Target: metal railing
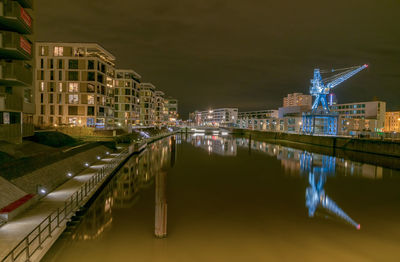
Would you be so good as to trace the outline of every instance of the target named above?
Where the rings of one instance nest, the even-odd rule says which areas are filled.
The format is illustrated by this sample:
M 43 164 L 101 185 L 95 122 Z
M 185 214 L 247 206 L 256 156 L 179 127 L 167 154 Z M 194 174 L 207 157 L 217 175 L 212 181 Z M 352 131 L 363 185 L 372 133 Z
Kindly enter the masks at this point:
M 87 199 L 87 198 L 106 177 L 129 155 L 129 149 L 125 149 L 103 167 L 100 169 L 84 184 L 66 201 L 64 202 L 64 206 L 59 208 L 53 212 L 47 217 L 14 247 L 0 262 L 29 261 L 35 252 L 42 248 L 42 244 L 49 238 L 51 237 L 53 232 L 64 224 L 66 224 L 68 220 L 83 204 Z

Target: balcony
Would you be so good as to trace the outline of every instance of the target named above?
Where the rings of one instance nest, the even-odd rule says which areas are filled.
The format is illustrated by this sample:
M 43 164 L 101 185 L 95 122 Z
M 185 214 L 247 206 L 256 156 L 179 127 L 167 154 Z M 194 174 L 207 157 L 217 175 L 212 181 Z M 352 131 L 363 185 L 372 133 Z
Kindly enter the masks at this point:
M 17 33 L 13 32 L 4 31 L 0 31 L 0 57 L 8 59 L 13 59 L 30 60 L 32 57 L 32 43 L 23 36 Z
M 16 31 L 22 34 L 32 34 L 33 23 L 32 18 L 27 12 L 18 2 L 30 2 L 25 0 L 26 1 L 11 1 L 3 2 L 3 12 L 0 11 L 0 29 L 11 31 Z
M 32 85 L 33 76 L 33 72 L 31 67 L 23 61 L 14 61 L 10 62 L 0 61 L 0 85 L 11 86 L 28 86 Z
M 6 94 L 7 95 L 1 95 L 0 98 L 0 111 L 22 111 L 23 107 L 22 98 L 20 97 L 19 96 Z

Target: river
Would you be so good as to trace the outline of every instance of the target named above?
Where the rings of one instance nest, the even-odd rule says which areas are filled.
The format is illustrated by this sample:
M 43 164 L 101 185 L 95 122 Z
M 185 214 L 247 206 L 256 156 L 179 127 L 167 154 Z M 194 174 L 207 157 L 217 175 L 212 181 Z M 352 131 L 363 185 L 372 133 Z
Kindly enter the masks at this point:
M 140 154 L 132 156 L 102 191 L 81 219 L 68 227 L 45 256 L 43 261 L 256 261 L 400 261 L 400 171 L 283 146 L 254 141 L 226 136 L 209 136 L 200 134 L 166 138 L 155 142 Z

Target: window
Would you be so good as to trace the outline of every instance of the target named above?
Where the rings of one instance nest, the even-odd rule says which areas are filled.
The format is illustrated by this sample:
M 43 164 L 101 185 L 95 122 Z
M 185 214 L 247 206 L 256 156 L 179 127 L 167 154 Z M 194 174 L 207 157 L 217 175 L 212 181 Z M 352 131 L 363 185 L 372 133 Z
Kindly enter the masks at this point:
M 63 87 L 62 83 L 58 83 L 58 90 L 60 93 L 63 92 Z
M 104 81 L 104 78 L 102 74 L 98 74 L 97 77 L 97 81 L 101 83 L 105 82 Z
M 63 47 L 54 47 L 54 56 L 63 56 Z
M 79 80 L 78 77 L 78 71 L 68 71 L 68 80 L 76 81 Z
M 40 95 L 40 99 L 41 103 L 44 103 L 44 95 L 42 92 Z
M 88 69 L 90 70 L 94 70 L 94 60 L 88 60 Z
M 40 111 L 43 116 L 45 113 L 45 105 L 41 105 L 41 110 Z
M 88 84 L 87 87 L 87 92 L 90 93 L 94 93 L 95 91 L 95 86 L 92 84 Z
M 84 49 L 85 48 L 74 48 L 74 56 L 83 57 L 85 52 Z
M 94 106 L 88 106 L 87 111 L 87 115 L 90 116 L 94 116 L 95 114 L 94 110 Z
M 119 110 L 119 104 L 115 104 L 114 106 L 115 110 Z
M 54 71 L 50 71 L 50 80 L 54 80 Z
M 45 47 L 44 46 L 40 46 L 40 55 L 43 56 L 45 55 Z
M 88 104 L 94 104 L 95 98 L 94 100 L 94 95 L 88 95 Z
M 54 115 L 54 105 L 51 105 L 50 108 L 50 115 Z
M 53 103 L 54 102 L 54 98 L 53 100 L 54 97 L 53 94 L 49 94 L 49 103 Z
M 68 109 L 68 115 L 78 115 L 78 107 L 76 106 L 69 106 Z
M 40 72 L 40 80 L 44 80 L 44 72 L 42 69 Z
M 70 59 L 69 62 L 69 69 L 78 69 L 78 60 L 76 59 Z
M 79 103 L 78 96 L 77 94 L 70 94 L 69 97 L 69 103 L 72 104 L 77 104 Z
M 40 82 L 40 91 L 43 92 L 44 92 L 45 87 L 45 83 L 44 82 Z
M 61 70 L 57 73 L 59 73 L 58 76 L 59 74 L 58 80 L 61 81 L 62 81 L 62 71 Z
M 44 59 L 40 59 L 40 68 L 43 69 L 44 67 Z
M 58 108 L 58 113 L 59 115 L 63 115 L 63 106 L 60 105 Z M 61 122 L 60 120 L 59 122 Z
M 58 69 L 63 69 L 63 60 L 62 59 L 58 59 Z
M 125 104 L 125 111 L 129 111 L 130 109 L 130 105 L 129 104 Z
M 58 94 L 57 98 L 57 102 L 58 104 L 62 104 L 62 94 Z
M 131 94 L 130 89 L 125 89 L 125 95 L 130 95 Z
M 87 75 L 87 80 L 90 81 L 95 81 L 95 72 L 88 72 Z
M 55 87 L 55 82 L 49 82 L 49 90 L 50 92 L 54 92 L 55 90 L 54 91 Z
M 52 59 L 48 60 L 50 61 L 50 68 L 53 69 L 54 67 L 54 60 Z
M 78 92 L 79 90 L 78 83 L 69 83 L 68 87 L 68 91 L 71 92 Z

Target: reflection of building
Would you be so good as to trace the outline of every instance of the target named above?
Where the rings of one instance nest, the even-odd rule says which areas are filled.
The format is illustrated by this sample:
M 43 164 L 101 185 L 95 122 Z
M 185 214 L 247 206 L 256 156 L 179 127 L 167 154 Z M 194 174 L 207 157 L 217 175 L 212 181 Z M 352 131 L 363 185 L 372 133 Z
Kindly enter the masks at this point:
M 386 112 L 385 117 L 385 122 L 384 131 L 387 132 L 400 132 L 400 111 L 395 111 L 397 112 Z
M 215 136 L 207 135 L 201 134 L 203 135 L 193 135 L 189 136 L 187 141 L 196 147 L 199 147 L 204 149 L 211 154 L 216 154 L 226 156 L 236 156 L 237 150 L 237 146 L 234 140 L 231 138 L 220 136 Z
M 330 108 L 332 112 L 337 112 L 339 115 L 339 133 L 348 134 L 352 132 L 361 131 L 365 131 L 378 132 L 383 130 L 385 125 L 386 103 L 379 101 L 373 101 L 371 102 L 363 102 L 343 104 L 339 104 L 331 106 Z
M 36 48 L 36 107 L 35 124 L 40 126 L 61 125 L 72 125 L 102 128 L 106 126 L 113 125 L 114 121 L 114 69 L 115 57 L 102 47 L 95 43 L 68 43 L 46 42 L 38 42 Z
M 127 70 L 117 69 L 115 75 L 116 75 L 115 86 L 115 94 L 114 98 L 115 102 L 114 107 L 115 113 L 114 113 L 116 124 L 128 127 L 139 124 L 139 103 L 140 81 L 141 76 L 132 70 Z
M 166 237 L 167 233 L 167 191 L 166 193 L 167 187 L 167 172 L 162 170 L 157 173 L 156 177 L 155 204 L 155 236 L 161 238 Z
M 211 126 L 215 127 L 224 126 L 224 127 L 233 126 L 236 124 L 238 115 L 238 109 L 236 108 L 222 108 L 218 109 L 211 109 L 208 111 L 195 111 L 194 114 L 194 124 L 198 126 Z
M 21 1 L 3 0 L 0 4 L 0 140 L 11 141 L 9 142 L 18 143 L 22 142 L 22 137 L 33 136 L 33 115 L 35 111 L 34 90 L 33 76 L 34 66 L 32 62 L 33 54 L 33 19 L 34 15 L 33 10 L 33 0 L 29 1 Z

